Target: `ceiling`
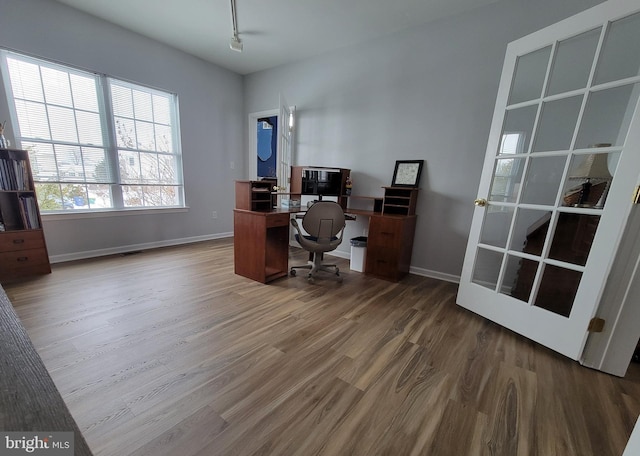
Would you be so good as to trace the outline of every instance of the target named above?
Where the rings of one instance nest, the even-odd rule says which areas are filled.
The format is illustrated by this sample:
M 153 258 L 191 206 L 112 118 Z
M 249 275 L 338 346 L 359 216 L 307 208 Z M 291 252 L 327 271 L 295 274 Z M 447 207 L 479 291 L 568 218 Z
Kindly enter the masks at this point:
M 496 0 L 236 0 L 239 35 L 244 45 L 242 54 L 229 49 L 232 28 L 230 0 L 182 0 L 178 1 L 138 0 L 56 0 L 62 3 L 121 26 L 241 74 L 247 74 L 316 55 L 342 47 L 359 43 L 499 1 Z

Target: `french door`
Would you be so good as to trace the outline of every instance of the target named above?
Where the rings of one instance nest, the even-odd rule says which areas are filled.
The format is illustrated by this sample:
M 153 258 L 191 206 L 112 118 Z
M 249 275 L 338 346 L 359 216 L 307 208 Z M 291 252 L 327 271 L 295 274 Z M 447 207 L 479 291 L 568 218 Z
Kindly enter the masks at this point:
M 640 5 L 634 0 L 611 0 L 510 44 L 507 49 L 457 300 L 458 304 L 573 359 L 579 359 L 586 341 L 588 325 L 596 310 L 630 210 L 632 195 L 640 174 L 640 116 L 637 109 L 640 89 Z
M 295 107 L 291 108 L 287 103 L 282 94 L 280 94 L 279 101 L 279 129 L 277 141 L 278 160 L 277 179 L 277 184 L 280 191 L 286 193 L 290 191 L 290 184 L 291 170 L 293 151 L 293 126 Z

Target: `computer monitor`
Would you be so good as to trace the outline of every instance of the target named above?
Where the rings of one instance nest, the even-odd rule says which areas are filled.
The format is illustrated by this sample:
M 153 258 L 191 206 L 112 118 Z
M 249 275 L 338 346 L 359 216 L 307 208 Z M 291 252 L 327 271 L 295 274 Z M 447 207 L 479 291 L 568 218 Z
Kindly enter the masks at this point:
M 312 168 L 304 168 L 302 178 L 302 194 L 307 195 L 336 196 L 342 196 L 342 174 L 339 169 L 330 169 L 324 168 L 320 169 Z

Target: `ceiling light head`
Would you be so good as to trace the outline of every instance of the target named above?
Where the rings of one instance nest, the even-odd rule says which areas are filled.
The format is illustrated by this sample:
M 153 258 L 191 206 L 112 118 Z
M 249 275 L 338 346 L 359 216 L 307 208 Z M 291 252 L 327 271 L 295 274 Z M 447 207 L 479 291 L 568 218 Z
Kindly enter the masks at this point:
M 230 43 L 230 49 L 237 52 L 242 52 L 243 48 L 243 44 L 242 42 L 237 35 L 235 35 L 231 38 Z

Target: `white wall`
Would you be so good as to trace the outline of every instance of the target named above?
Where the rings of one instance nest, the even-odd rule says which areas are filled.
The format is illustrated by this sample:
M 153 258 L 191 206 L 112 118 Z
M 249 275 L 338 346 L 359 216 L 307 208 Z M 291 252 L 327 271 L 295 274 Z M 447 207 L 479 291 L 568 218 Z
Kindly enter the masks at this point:
M 50 255 L 55 259 L 65 259 L 112 251 L 127 250 L 127 246 L 154 245 L 182 240 L 209 238 L 229 234 L 233 231 L 233 181 L 244 174 L 240 166 L 230 170 L 231 161 L 241 165 L 243 158 L 242 149 L 244 137 L 243 92 L 241 76 L 53 1 L 43 0 L 2 0 L 0 15 L 0 46 L 177 93 L 179 101 L 186 200 L 189 208 L 187 212 L 169 213 L 165 212 L 130 216 L 73 219 L 45 218 L 44 229 Z M 0 117 L 9 119 L 4 94 L 0 99 Z M 218 219 L 212 220 L 212 211 L 217 211 Z M 7 137 L 13 141 L 9 127 Z
M 247 76 L 244 81 L 245 113 L 274 109 L 278 102 L 278 92 L 283 92 L 289 103 L 297 106 L 296 164 L 351 168 L 354 181 L 354 195 L 382 196 L 381 186 L 390 184 L 395 162 L 399 159 L 425 159 L 417 212 L 418 222 L 413 251 L 412 267 L 415 272 L 453 278 L 460 275 L 478 185 L 506 46 L 511 41 L 597 4 L 599 0 L 536 0 L 506 0 L 452 18 L 441 20 L 364 44 Z M 351 224 L 347 236 L 361 235 L 365 223 Z M 339 251 L 348 253 L 350 243 L 343 243 Z
M 427 160 L 421 183 L 413 261 L 414 271 L 459 276 L 480 174 L 506 43 L 595 4 L 600 0 L 535 1 L 509 0 L 354 47 L 245 77 L 241 76 L 58 3 L 46 0 L 2 0 L 0 19 L 0 46 L 179 93 L 187 212 L 76 219 L 46 218 L 44 224 L 49 251 L 55 260 L 157 244 L 225 235 L 232 232 L 233 180 L 246 177 L 246 161 L 247 113 L 277 108 L 279 91 L 298 107 L 297 164 L 352 168 L 356 195 L 381 195 L 380 186 L 390 184 L 395 160 L 417 158 Z M 366 225 L 362 220 L 351 225 L 347 237 L 359 236 Z M 8 117 L 5 99 L 0 95 L 0 113 Z M 350 245 L 344 242 L 341 252 L 348 254 Z M 218 211 L 218 220 L 211 219 L 211 211 Z

